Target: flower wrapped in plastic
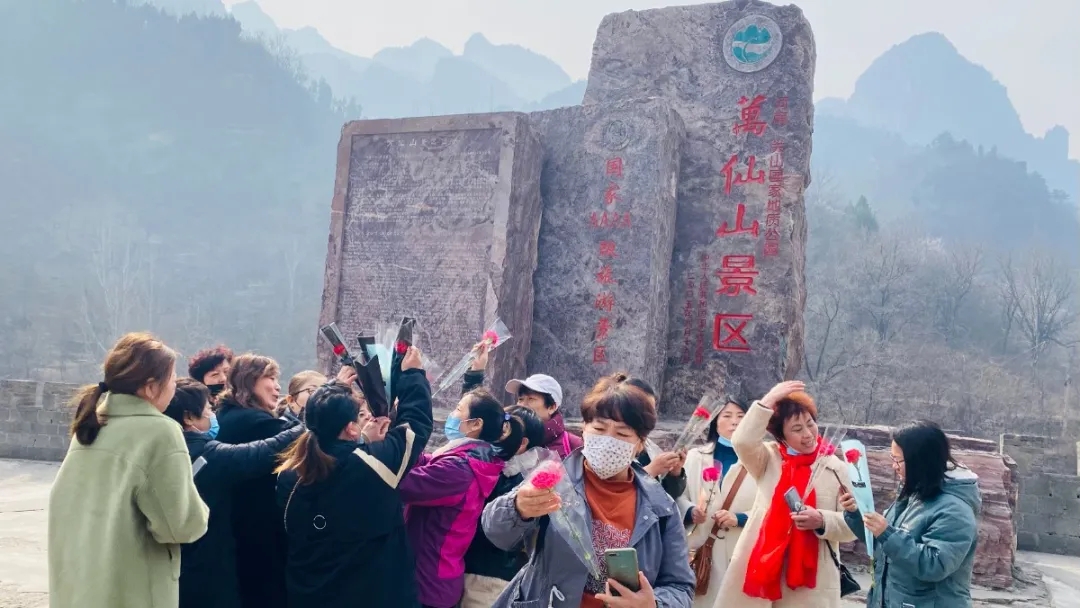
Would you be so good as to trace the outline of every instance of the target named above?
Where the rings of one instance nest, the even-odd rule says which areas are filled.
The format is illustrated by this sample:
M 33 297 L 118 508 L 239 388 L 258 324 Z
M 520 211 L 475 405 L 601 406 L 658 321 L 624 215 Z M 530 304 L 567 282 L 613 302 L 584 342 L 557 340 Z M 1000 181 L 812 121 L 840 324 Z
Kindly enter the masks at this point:
M 674 443 L 672 450 L 676 452 L 686 449 L 701 439 L 714 415 L 715 400 L 706 394 L 700 401 L 683 430 Z
M 854 483 L 859 483 L 863 482 L 861 471 L 858 465 L 862 456 L 861 452 L 857 449 L 852 448 L 845 451 L 844 454 L 845 461 L 854 467 L 859 479 Z
M 805 489 L 802 494 L 802 499 L 804 503 L 813 489 L 816 479 L 824 467 L 824 463 L 827 458 L 834 455 L 846 435 L 847 428 L 839 425 L 832 425 L 825 428 L 824 432 L 820 434 L 816 453 L 815 460 L 812 466 L 810 478 Z
M 575 489 L 567 477 L 563 463 L 555 452 L 547 450 L 536 467 L 529 474 L 526 479 L 527 483 L 538 489 L 551 489 L 560 499 L 560 508 L 549 514 L 550 525 L 566 542 L 595 579 L 601 579 L 600 562 L 592 544 L 591 525 L 585 518 L 586 509 L 582 503 L 583 499 Z
M 456 384 L 465 374 L 473 363 L 485 349 L 490 352 L 512 338 L 510 331 L 500 319 L 496 319 L 484 332 L 479 343 L 470 349 L 462 359 L 447 372 L 440 377 L 434 389 L 432 396 L 433 398 L 445 390 Z
M 702 474 L 702 485 L 699 494 L 698 502 L 696 506 L 703 512 L 707 512 L 709 504 L 711 503 L 715 494 L 718 489 L 721 476 L 721 472 L 720 468 L 714 466 L 703 469 Z M 697 528 L 696 523 L 687 536 L 693 535 Z

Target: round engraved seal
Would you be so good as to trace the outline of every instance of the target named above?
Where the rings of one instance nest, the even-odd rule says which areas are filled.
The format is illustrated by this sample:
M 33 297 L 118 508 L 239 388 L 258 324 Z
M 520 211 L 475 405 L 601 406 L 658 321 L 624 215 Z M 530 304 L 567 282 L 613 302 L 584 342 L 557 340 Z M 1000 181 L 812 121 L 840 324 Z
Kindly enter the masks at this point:
M 601 135 L 601 141 L 604 147 L 610 151 L 615 151 L 624 149 L 629 145 L 631 138 L 631 127 L 626 121 L 619 119 L 615 119 L 608 122 L 603 128 Z
M 783 45 L 783 35 L 779 26 L 775 21 L 764 15 L 750 15 L 739 20 L 729 27 L 724 37 L 722 50 L 725 59 L 729 66 L 739 72 L 750 73 L 765 69 L 778 57 Z

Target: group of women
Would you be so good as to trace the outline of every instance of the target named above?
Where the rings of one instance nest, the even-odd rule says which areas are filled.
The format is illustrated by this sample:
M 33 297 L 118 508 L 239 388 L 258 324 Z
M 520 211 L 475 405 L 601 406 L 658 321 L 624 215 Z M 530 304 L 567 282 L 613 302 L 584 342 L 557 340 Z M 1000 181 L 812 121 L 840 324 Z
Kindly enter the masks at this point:
M 49 519 L 50 602 L 54 608 L 198 607 L 474 607 L 840 607 L 841 599 L 839 544 L 871 532 L 875 538 L 874 581 L 866 602 L 875 608 L 911 606 L 970 606 L 970 581 L 976 543 L 979 496 L 976 476 L 953 460 L 945 433 L 929 422 L 896 431 L 891 456 L 900 483 L 897 501 L 882 514 L 860 512 L 849 490 L 848 464 L 829 454 L 811 480 L 820 449 L 816 407 L 801 382 L 782 382 L 750 405 L 731 397 L 711 422 L 705 444 L 681 454 L 665 453 L 648 439 L 657 422 L 656 396 L 649 384 L 621 373 L 602 378 L 581 402 L 581 438 L 564 429 L 561 387 L 549 376 L 537 375 L 506 385 L 518 403 L 505 409 L 483 386 L 484 353 L 466 376 L 462 397 L 443 425 L 448 444 L 425 454 L 432 431 L 431 389 L 415 347 L 406 352 L 391 419 L 373 419 L 347 368 L 333 382 L 312 371 L 296 376 L 281 396 L 277 366 L 270 358 L 209 350 L 192 360 L 190 379 L 175 380 L 176 354 L 152 335 L 129 334 L 106 357 L 103 381 L 79 393 L 69 450 L 52 490 Z M 548 449 L 558 454 L 574 496 L 566 505 L 552 488 L 535 488 L 526 478 Z M 559 508 L 588 526 L 581 537 L 601 566 L 593 572 L 550 519 Z M 636 586 L 608 577 L 605 551 L 634 548 L 639 572 Z M 784 495 L 791 489 L 805 497 L 804 508 L 794 513 Z M 704 481 L 715 468 L 720 479 Z

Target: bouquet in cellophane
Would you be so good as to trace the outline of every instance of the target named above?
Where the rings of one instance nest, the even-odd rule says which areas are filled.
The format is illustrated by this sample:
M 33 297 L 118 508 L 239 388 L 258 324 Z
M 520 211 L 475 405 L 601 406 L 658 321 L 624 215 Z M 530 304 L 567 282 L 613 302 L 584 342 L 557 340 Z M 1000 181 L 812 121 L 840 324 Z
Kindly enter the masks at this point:
M 805 489 L 802 494 L 802 499 L 804 504 L 813 488 L 814 483 L 824 466 L 825 460 L 836 453 L 847 432 L 847 428 L 840 425 L 831 425 L 826 427 L 820 434 L 815 460 L 812 466 L 810 479 Z
M 676 452 L 686 449 L 701 440 L 709 424 L 716 412 L 716 400 L 706 394 L 700 401 L 683 430 L 674 443 L 672 451 Z M 720 408 L 725 404 L 719 403 Z
M 526 477 L 526 483 L 538 489 L 552 489 L 559 497 L 561 505 L 559 509 L 548 515 L 551 527 L 564 539 L 595 579 L 601 579 L 601 571 L 599 559 L 594 550 L 591 533 L 591 524 L 581 515 L 587 511 L 581 505 L 582 499 L 567 477 L 563 463 L 555 452 L 546 450 L 539 463 Z
M 498 317 L 484 332 L 479 344 L 471 348 L 461 360 L 440 378 L 432 394 L 433 398 L 448 388 L 455 385 L 464 375 L 485 348 L 489 352 L 512 338 L 510 331 Z

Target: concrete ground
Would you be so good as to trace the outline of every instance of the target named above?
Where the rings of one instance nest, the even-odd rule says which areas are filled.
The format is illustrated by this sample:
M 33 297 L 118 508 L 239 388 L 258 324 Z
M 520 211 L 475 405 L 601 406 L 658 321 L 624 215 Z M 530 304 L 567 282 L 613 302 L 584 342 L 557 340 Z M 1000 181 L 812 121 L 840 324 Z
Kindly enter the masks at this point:
M 47 550 L 46 537 L 47 526 L 46 511 L 50 486 L 58 468 L 57 464 L 0 459 L 0 608 L 48 608 Z M 1030 584 L 1020 584 L 1012 592 L 997 592 L 979 589 L 973 591 L 976 608 L 995 606 L 1011 606 L 1015 608 L 1080 608 L 1080 558 L 1021 552 L 1016 559 L 1022 575 Z M 866 605 L 862 597 L 856 596 L 845 600 L 844 608 L 853 608 Z M 871 584 L 866 573 L 855 572 L 864 590 Z

